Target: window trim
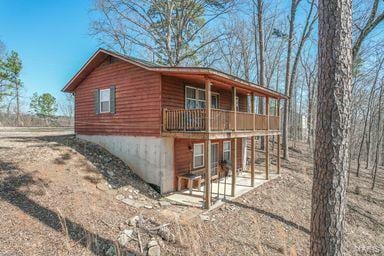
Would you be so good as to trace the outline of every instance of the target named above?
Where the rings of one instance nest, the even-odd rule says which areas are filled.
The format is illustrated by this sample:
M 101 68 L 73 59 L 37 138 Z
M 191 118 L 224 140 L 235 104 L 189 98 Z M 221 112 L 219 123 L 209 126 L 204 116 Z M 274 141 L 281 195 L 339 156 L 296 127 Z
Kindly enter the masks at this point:
M 104 89 L 100 89 L 99 92 L 99 112 L 100 114 L 105 113 L 110 113 L 111 107 L 111 99 L 110 101 L 111 95 L 111 90 L 110 88 L 106 88 Z M 102 102 L 108 102 L 106 101 L 102 101 L 101 96 L 103 91 L 109 91 L 108 106 L 108 111 L 102 111 L 102 107 L 101 106 Z
M 216 109 L 220 109 L 220 94 L 216 92 L 211 92 L 211 97 L 213 96 L 217 96 L 217 108 L 215 108 L 211 106 L 212 108 Z M 211 103 L 212 103 L 212 99 L 211 98 Z
M 204 106 L 206 104 L 207 100 L 208 99 L 201 100 L 197 98 L 198 91 L 202 91 L 205 95 L 205 89 L 200 88 L 188 85 L 185 85 L 185 95 L 184 99 L 185 105 L 185 109 L 187 109 L 187 100 L 192 100 L 198 102 L 204 102 Z M 194 90 L 195 90 L 195 94 L 196 98 L 188 98 L 187 95 L 187 88 Z M 220 94 L 216 92 L 212 92 L 211 90 L 211 98 L 213 94 L 214 95 L 217 96 L 218 102 L 218 107 L 214 109 L 220 109 Z M 211 103 L 212 105 L 212 101 L 211 99 Z
M 223 160 L 225 160 L 225 152 L 228 152 L 228 151 L 225 151 L 224 143 L 225 145 L 225 143 L 229 143 L 229 153 L 229 157 L 228 161 L 231 161 L 231 150 L 232 152 L 231 146 L 232 148 L 231 141 L 229 140 L 225 141 L 223 141 Z
M 192 145 L 194 146 L 193 149 L 193 167 L 194 169 L 199 168 L 200 168 L 204 167 L 205 163 L 204 164 L 205 160 L 204 147 L 204 143 L 196 143 Z M 195 159 L 196 156 L 202 156 L 203 158 L 202 165 L 200 166 L 196 166 Z M 202 146 L 202 154 L 200 155 L 195 155 L 196 150 L 195 149 L 196 146 Z

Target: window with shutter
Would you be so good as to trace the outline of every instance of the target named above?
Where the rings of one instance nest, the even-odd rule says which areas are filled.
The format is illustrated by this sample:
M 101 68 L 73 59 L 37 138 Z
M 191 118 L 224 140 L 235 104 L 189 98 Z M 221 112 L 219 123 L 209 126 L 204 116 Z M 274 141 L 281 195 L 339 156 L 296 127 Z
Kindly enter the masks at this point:
M 106 89 L 100 90 L 100 113 L 106 113 L 110 112 L 110 88 Z

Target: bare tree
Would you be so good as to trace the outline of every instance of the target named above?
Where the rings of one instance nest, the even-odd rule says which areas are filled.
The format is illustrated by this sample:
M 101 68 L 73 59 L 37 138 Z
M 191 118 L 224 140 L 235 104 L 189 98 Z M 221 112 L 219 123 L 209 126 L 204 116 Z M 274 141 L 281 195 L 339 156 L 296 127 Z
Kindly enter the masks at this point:
M 303 48 L 305 43 L 309 37 L 313 29 L 314 24 L 317 19 L 317 16 L 315 8 L 315 1 L 313 0 L 310 3 L 310 7 L 304 23 L 304 27 L 298 44 L 293 64 L 291 69 L 292 46 L 292 42 L 294 38 L 295 26 L 295 18 L 298 6 L 301 0 L 292 0 L 291 7 L 291 11 L 288 40 L 287 55 L 286 69 L 285 84 L 285 94 L 291 97 L 294 87 L 294 82 L 296 78 L 297 69 L 301 54 Z M 284 158 L 288 160 L 289 159 L 288 146 L 288 137 L 289 119 L 289 115 L 292 111 L 290 101 L 286 100 L 284 103 L 283 128 L 283 140 Z
M 230 11 L 234 5 L 234 1 L 218 0 L 213 1 L 203 0 L 190 0 L 186 1 L 178 0 L 98 0 L 95 9 L 98 13 L 99 19 L 95 20 L 92 25 L 92 34 L 97 35 L 101 42 L 109 48 L 114 48 L 127 54 L 133 50 L 142 52 L 146 52 L 153 57 L 154 61 L 164 64 L 175 66 L 179 65 L 184 61 L 193 59 L 199 51 L 221 38 L 223 34 L 210 35 L 207 33 L 202 36 L 212 22 Z
M 352 71 L 352 0 L 341 0 L 337 1 L 325 0 L 319 0 L 319 47 L 318 56 L 319 60 L 318 87 L 318 104 L 316 132 L 316 140 L 314 158 L 314 172 L 312 194 L 312 203 L 310 249 L 311 255 L 343 255 L 344 217 L 345 213 L 347 180 L 350 120 L 350 102 Z
M 369 117 L 371 113 L 371 107 L 373 102 L 373 98 L 376 86 L 378 79 L 379 73 L 383 64 L 384 60 L 384 58 L 382 58 L 379 62 L 379 63 L 372 86 L 369 95 L 366 109 L 366 113 L 364 119 L 364 123 L 362 135 L 357 158 L 357 165 L 356 174 L 357 178 L 359 176 L 360 166 L 360 161 L 362 153 L 362 151 L 366 135 L 366 132 L 368 124 Z
M 382 110 L 383 106 L 382 102 L 384 87 L 384 82 L 382 79 L 381 83 L 379 96 L 378 105 L 377 107 L 378 111 L 377 116 L 378 114 L 377 127 L 377 138 L 375 154 L 375 159 L 373 168 L 372 187 L 370 188 L 374 189 L 376 180 L 378 166 L 379 162 L 380 152 L 381 143 L 383 139 L 384 134 L 383 129 L 384 131 L 384 124 L 382 128 L 381 122 L 382 118 Z
M 65 101 L 59 104 L 60 111 L 61 111 L 64 116 L 68 118 L 68 124 L 70 127 L 73 123 L 74 111 L 74 97 L 72 94 L 66 93 L 65 94 Z
M 361 24 L 358 22 L 354 22 L 354 26 L 355 28 L 356 34 L 353 46 L 353 60 L 355 61 L 359 53 L 361 46 L 363 42 L 367 37 L 384 19 L 384 11 L 379 14 L 378 13 L 380 3 L 378 2 L 381 0 L 374 0 L 373 3 L 371 10 L 370 10 L 368 18 L 366 19 L 363 18 Z

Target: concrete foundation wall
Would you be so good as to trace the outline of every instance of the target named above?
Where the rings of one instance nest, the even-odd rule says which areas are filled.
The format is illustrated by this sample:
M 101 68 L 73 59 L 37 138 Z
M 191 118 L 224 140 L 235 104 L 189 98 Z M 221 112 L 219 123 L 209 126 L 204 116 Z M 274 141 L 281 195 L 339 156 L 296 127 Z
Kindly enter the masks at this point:
M 145 181 L 159 186 L 162 193 L 173 191 L 174 171 L 174 156 L 173 152 L 174 146 L 174 138 L 143 137 L 125 136 L 101 135 L 77 135 L 78 139 L 83 139 L 100 145 L 122 160 L 139 176 Z

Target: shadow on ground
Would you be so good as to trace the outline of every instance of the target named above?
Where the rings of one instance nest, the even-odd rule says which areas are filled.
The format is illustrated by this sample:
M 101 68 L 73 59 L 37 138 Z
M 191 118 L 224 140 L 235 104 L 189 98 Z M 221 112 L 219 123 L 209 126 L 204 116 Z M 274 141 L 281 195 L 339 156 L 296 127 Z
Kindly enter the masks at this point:
M 30 174 L 23 174 L 17 175 L 8 176 L 0 182 L 0 199 L 1 199 L 17 207 L 22 211 L 32 217 L 40 221 L 40 222 L 53 229 L 64 234 L 69 239 L 98 255 L 105 255 L 109 248 L 113 247 L 118 248 L 114 241 L 104 238 L 97 234 L 91 232 L 79 224 L 74 222 L 69 219 L 62 216 L 58 213 L 47 208 L 32 200 L 24 193 L 19 190 L 24 187 L 28 187 L 35 184 L 36 182 Z M 122 255 L 127 255 L 138 254 L 137 252 L 119 249 Z M 4 163 L 0 162 L 3 167 Z
M 96 144 L 82 140 L 76 139 L 74 135 L 60 135 L 58 136 L 24 137 L 15 137 L 11 138 L 16 142 L 33 142 L 36 144 L 28 145 L 28 147 L 48 147 L 54 150 L 61 150 L 58 148 L 64 146 L 72 148 L 75 151 L 84 156 L 87 160 L 93 164 L 96 168 L 91 168 L 88 166 L 87 170 L 91 173 L 100 173 L 112 188 L 117 189 L 129 185 L 140 192 L 140 194 L 153 199 L 154 196 L 159 194 L 148 185 L 127 166 L 124 162 L 107 151 L 107 150 Z M 63 165 L 72 158 L 71 153 L 63 153 L 53 161 L 53 163 Z M 96 180 L 90 180 L 86 175 L 85 179 L 94 183 L 99 182 Z M 87 163 L 79 161 L 79 166 L 85 166 Z
M 243 208 L 249 209 L 258 213 L 264 215 L 281 222 L 296 229 L 301 231 L 309 235 L 310 234 L 310 230 L 298 224 L 286 219 L 283 217 L 270 212 L 251 206 L 247 205 L 235 201 L 231 201 L 227 203 L 230 204 Z

